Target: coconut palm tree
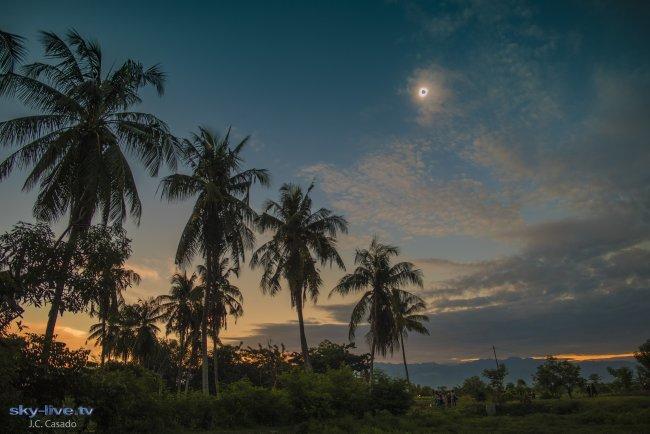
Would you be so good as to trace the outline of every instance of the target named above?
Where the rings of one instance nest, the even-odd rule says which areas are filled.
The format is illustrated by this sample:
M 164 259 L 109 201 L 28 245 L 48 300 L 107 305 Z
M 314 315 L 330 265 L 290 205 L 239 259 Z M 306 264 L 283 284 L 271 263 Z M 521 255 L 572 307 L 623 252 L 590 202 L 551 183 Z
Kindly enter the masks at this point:
M 280 202 L 268 200 L 263 207 L 263 213 L 258 219 L 258 225 L 261 231 L 273 232 L 273 238 L 256 250 L 251 258 L 251 267 L 262 267 L 263 273 L 260 285 L 263 292 L 272 296 L 276 295 L 281 290 L 281 278 L 285 279 L 289 287 L 291 306 L 296 308 L 298 316 L 301 350 L 305 369 L 311 370 L 308 347 L 304 328 L 303 307 L 307 297 L 316 302 L 322 282 L 317 264 L 328 265 L 336 264 L 341 270 L 346 268 L 336 248 L 336 236 L 338 232 L 347 232 L 347 222 L 342 216 L 334 215 L 330 210 L 322 208 L 312 213 L 312 201 L 310 194 L 314 186 L 310 185 L 305 193 L 295 184 L 284 184 L 280 189 Z
M 133 315 L 133 329 L 134 339 L 132 352 L 134 359 L 142 365 L 148 367 L 149 360 L 156 350 L 157 342 L 157 334 L 160 330 L 156 323 L 160 322 L 164 318 L 159 303 L 153 298 L 142 300 L 138 300 L 138 303 L 134 306 Z
M 426 304 L 420 297 L 405 291 L 401 291 L 392 289 L 392 304 L 394 320 L 400 343 L 403 357 L 403 362 L 407 381 L 410 385 L 410 381 L 406 357 L 404 341 L 408 333 L 412 331 L 424 335 L 429 335 L 429 330 L 421 323 L 430 321 L 428 316 L 420 313 L 426 310 Z
M 151 85 L 162 95 L 165 77 L 158 65 L 147 68 L 132 59 L 106 71 L 104 67 L 102 53 L 98 44 L 84 39 L 73 29 L 63 39 L 51 32 L 41 32 L 41 39 L 45 55 L 52 63 L 36 62 L 22 66 L 21 73 L 8 70 L 0 75 L 0 96 L 15 97 L 37 114 L 0 122 L 0 147 L 19 147 L 0 164 L 0 182 L 16 168 L 31 168 L 22 189 L 28 191 L 38 185 L 39 192 L 34 207 L 34 214 L 37 219 L 53 222 L 68 214 L 68 224 L 60 238 L 67 236 L 71 256 L 77 234 L 84 232 L 96 214 L 105 223 L 122 224 L 128 213 L 139 223 L 142 207 L 127 155 L 140 161 L 151 176 L 155 176 L 163 162 L 175 168 L 175 142 L 164 122 L 153 115 L 129 110 L 141 102 L 139 93 L 143 87 Z M 46 331 L 43 355 L 47 359 L 58 314 L 66 309 L 61 304 L 65 284 L 62 280 L 57 284 L 52 298 Z
M 230 262 L 228 258 L 222 258 L 219 262 L 216 272 L 216 284 L 213 293 L 209 295 L 209 315 L 208 313 L 212 342 L 213 340 L 213 375 L 216 395 L 219 391 L 218 362 L 217 348 L 220 341 L 219 335 L 220 329 L 227 329 L 227 319 L 228 315 L 232 315 L 236 319 L 243 315 L 243 297 L 240 289 L 228 281 L 231 276 L 239 277 L 239 268 L 229 266 Z M 206 271 L 205 267 L 199 266 L 201 275 L 205 277 Z
M 122 302 L 119 306 L 117 315 L 109 319 L 108 331 L 115 330 L 114 334 L 110 334 L 112 337 L 112 352 L 116 357 L 120 357 L 125 364 L 132 355 L 135 342 L 135 334 L 134 332 L 136 324 L 136 305 L 132 305 Z
M 250 189 L 255 182 L 268 186 L 269 180 L 268 172 L 263 169 L 241 169 L 242 159 L 240 155 L 248 139 L 244 139 L 234 147 L 230 148 L 230 131 L 222 138 L 204 128 L 199 128 L 198 134 L 194 134 L 190 140 L 184 140 L 182 148 L 185 159 L 192 171 L 190 175 L 174 174 L 162 179 L 162 197 L 172 201 L 197 197 L 189 219 L 184 228 L 176 253 L 176 264 L 183 265 L 189 263 L 198 251 L 203 256 L 205 266 L 204 297 L 203 307 L 209 306 L 209 296 L 215 292 L 220 257 L 230 257 L 235 268 L 245 259 L 245 252 L 253 248 L 255 236 L 251 227 L 256 215 L 249 203 Z M 207 341 L 209 309 L 204 308 L 201 328 L 202 336 L 202 387 L 204 394 L 209 394 Z
M 95 346 L 101 345 L 101 364 L 103 365 L 106 358 L 110 362 L 112 354 L 120 355 L 117 351 L 118 344 L 120 337 L 120 329 L 119 312 L 112 312 L 107 316 L 106 320 L 102 319 L 99 322 L 92 325 L 89 330 L 89 335 L 87 340 L 95 340 Z
M 378 243 L 377 237 L 372 239 L 369 249 L 356 249 L 355 260 L 356 269 L 351 273 L 344 276 L 330 294 L 337 293 L 343 296 L 365 290 L 360 300 L 353 309 L 349 327 L 349 339 L 354 339 L 356 328 L 360 322 L 367 318 L 370 329 L 366 336 L 371 348 L 371 355 L 370 376 L 372 382 L 375 354 L 379 353 L 384 357 L 388 352 L 392 353 L 398 340 L 398 331 L 392 307 L 393 294 L 409 298 L 410 294 L 401 289 L 404 285 L 411 285 L 422 286 L 422 272 L 414 267 L 413 263 L 403 262 L 391 265 L 391 258 L 399 256 L 399 247 Z
M 170 294 L 166 295 L 162 295 L 157 298 L 163 314 L 163 320 L 166 321 L 166 334 L 174 332 L 179 334 L 179 367 L 177 377 L 177 389 L 180 390 L 180 381 L 188 342 L 187 335 L 192 325 L 196 311 L 196 304 L 200 302 L 203 292 L 203 287 L 196 284 L 198 276 L 195 272 L 189 277 L 184 270 L 182 274 L 177 272 L 172 276 Z
M 101 344 L 101 365 L 103 366 L 111 344 L 110 332 L 108 328 L 109 319 L 116 316 L 119 308 L 120 303 L 123 303 L 123 297 L 122 292 L 132 286 L 140 283 L 140 276 L 132 270 L 123 268 L 123 263 L 118 263 L 111 266 L 104 270 L 96 288 L 93 288 L 94 296 L 91 300 L 90 313 L 91 317 L 95 315 L 99 318 L 100 322 L 91 327 L 90 335 L 88 339 L 96 339 L 96 344 Z

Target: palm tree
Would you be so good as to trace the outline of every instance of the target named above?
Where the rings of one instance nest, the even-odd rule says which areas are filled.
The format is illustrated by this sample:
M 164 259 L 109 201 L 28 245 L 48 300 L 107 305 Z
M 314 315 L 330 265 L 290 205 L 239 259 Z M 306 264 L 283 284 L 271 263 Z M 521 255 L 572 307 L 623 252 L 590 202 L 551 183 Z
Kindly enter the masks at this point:
M 102 344 L 100 364 L 103 366 L 108 353 L 111 341 L 107 324 L 110 318 L 116 315 L 120 305 L 123 301 L 122 292 L 132 286 L 140 283 L 140 276 L 132 270 L 124 269 L 122 263 L 114 264 L 103 271 L 100 281 L 96 288 L 93 288 L 94 296 L 91 300 L 90 315 L 97 315 L 101 322 L 91 327 L 91 334 L 88 339 L 96 339 L 96 344 Z
M 218 361 L 217 347 L 220 341 L 219 336 L 220 329 L 227 329 L 227 317 L 229 313 L 236 319 L 243 315 L 243 297 L 240 289 L 229 282 L 230 275 L 239 276 L 239 268 L 229 267 L 229 258 L 223 258 L 219 261 L 215 278 L 216 284 L 213 293 L 209 295 L 209 311 L 208 315 L 211 328 L 211 335 L 213 342 L 213 372 L 215 388 L 215 395 L 219 392 Z M 201 275 L 205 277 L 206 271 L 205 267 L 199 266 Z
M 187 335 L 192 325 L 196 311 L 196 304 L 200 302 L 203 292 L 203 287 L 196 284 L 198 277 L 195 273 L 188 277 L 187 272 L 183 270 L 183 273 L 176 273 L 172 276 L 170 294 L 158 296 L 158 300 L 163 314 L 163 318 L 166 322 L 166 334 L 173 332 L 178 333 L 179 337 L 179 367 L 176 381 L 178 390 L 180 390 L 180 383 L 188 340 Z
M 400 297 L 410 298 L 410 294 L 400 288 L 407 284 L 422 286 L 422 272 L 414 267 L 412 263 L 402 262 L 392 265 L 391 258 L 399 255 L 399 248 L 379 243 L 374 237 L 368 249 L 357 249 L 355 256 L 356 269 L 351 273 L 344 276 L 330 294 L 337 293 L 344 295 L 355 292 L 366 290 L 360 300 L 353 309 L 349 327 L 349 339 L 354 339 L 355 331 L 359 323 L 367 317 L 371 329 L 366 336 L 371 348 L 370 378 L 372 382 L 375 354 L 379 353 L 384 357 L 388 352 L 392 353 L 398 340 L 398 331 L 392 307 L 392 301 L 395 293 Z
M 108 329 L 114 331 L 112 342 L 112 352 L 116 357 L 120 357 L 125 364 L 128 360 L 129 356 L 133 356 L 133 350 L 135 342 L 135 335 L 134 331 L 136 324 L 136 305 L 131 305 L 121 302 L 119 306 L 117 316 L 109 318 L 109 324 Z
M 192 174 L 174 174 L 164 178 L 161 184 L 163 197 L 171 201 L 197 197 L 193 210 L 181 236 L 176 254 L 176 263 L 180 265 L 189 263 L 198 251 L 203 257 L 206 271 L 205 276 L 204 307 L 209 306 L 209 296 L 214 293 L 217 283 L 217 275 L 220 258 L 229 256 L 236 268 L 245 258 L 245 252 L 253 248 L 255 236 L 251 227 L 256 215 L 249 203 L 250 190 L 255 181 L 267 186 L 269 182 L 269 175 L 265 169 L 241 169 L 242 159 L 240 154 L 248 139 L 247 137 L 231 149 L 229 140 L 230 132 L 221 139 L 215 134 L 204 128 L 199 128 L 199 133 L 193 135 L 192 140 L 183 140 L 183 151 L 186 161 L 192 169 Z M 207 334 L 209 309 L 204 308 L 201 327 L 202 337 L 202 388 L 205 395 L 209 394 L 208 373 Z
M 134 359 L 142 365 L 147 367 L 151 356 L 153 356 L 157 345 L 157 334 L 160 330 L 156 323 L 162 320 L 164 316 L 158 303 L 153 297 L 145 300 L 139 300 L 135 306 L 133 320 L 133 330 L 134 336 L 133 355 Z
M 428 316 L 419 313 L 426 310 L 426 304 L 421 298 L 408 292 L 392 289 L 392 306 L 396 329 L 398 333 L 401 347 L 406 378 L 410 385 L 410 381 L 406 357 L 404 341 L 407 333 L 412 331 L 424 335 L 429 335 L 429 330 L 421 323 L 429 320 Z
M 92 325 L 89 330 L 89 335 L 87 340 L 95 340 L 95 346 L 100 345 L 102 350 L 101 357 L 101 364 L 103 365 L 106 357 L 110 361 L 113 354 L 119 355 L 117 349 L 120 344 L 119 341 L 121 337 L 120 334 L 121 331 L 118 311 L 110 313 L 106 320 L 102 318 L 99 322 Z
M 281 290 L 280 282 L 283 277 L 289 285 L 291 305 L 296 308 L 298 316 L 300 340 L 304 366 L 306 370 L 311 370 L 308 347 L 304 328 L 303 307 L 307 297 L 316 302 L 322 282 L 317 264 L 326 265 L 335 263 L 341 270 L 346 268 L 336 249 L 336 232 L 347 232 L 347 221 L 324 207 L 312 213 L 312 201 L 310 194 L 313 184 L 304 193 L 299 186 L 292 184 L 284 184 L 280 189 L 280 202 L 268 200 L 263 207 L 263 213 L 258 219 L 258 224 L 261 231 L 273 231 L 273 238 L 255 251 L 251 259 L 252 268 L 260 266 L 264 269 L 260 285 L 263 292 L 273 296 Z
M 0 181 L 6 178 L 16 166 L 20 169 L 32 167 L 22 188 L 28 192 L 38 184 L 39 192 L 34 207 L 34 214 L 37 219 L 53 222 L 68 214 L 68 224 L 60 238 L 67 236 L 70 256 L 77 236 L 85 231 L 97 213 L 103 222 L 121 225 L 128 213 L 139 223 L 142 207 L 127 155 L 132 156 L 143 164 L 151 176 L 155 176 L 163 162 L 175 168 L 175 142 L 164 122 L 152 115 L 128 110 L 140 102 L 139 92 L 144 86 L 153 85 L 162 96 L 165 78 L 158 65 L 147 68 L 132 59 L 106 72 L 103 67 L 102 51 L 97 43 L 85 40 L 75 31 L 71 29 L 64 40 L 54 33 L 42 32 L 41 39 L 46 57 L 54 63 L 35 62 L 22 67 L 22 74 L 9 69 L 0 75 L 0 96 L 15 97 L 38 114 L 0 122 L 0 147 L 19 146 L 0 165 Z M 61 281 L 55 287 L 46 329 L 43 358 L 47 359 L 58 314 L 66 307 L 61 305 L 65 282 Z

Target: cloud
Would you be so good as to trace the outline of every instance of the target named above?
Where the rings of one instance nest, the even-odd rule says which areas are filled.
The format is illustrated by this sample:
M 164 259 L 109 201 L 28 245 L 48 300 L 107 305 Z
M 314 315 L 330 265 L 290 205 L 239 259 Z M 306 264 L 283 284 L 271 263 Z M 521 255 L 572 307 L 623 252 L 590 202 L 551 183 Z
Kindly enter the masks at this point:
M 625 289 L 610 295 L 594 293 L 579 300 L 571 299 L 549 300 L 545 298 L 531 298 L 507 304 L 487 305 L 472 309 L 430 312 L 427 327 L 430 331 L 430 336 L 411 334 L 406 342 L 409 359 L 412 363 L 433 361 L 441 362 L 480 357 L 488 357 L 493 344 L 498 347 L 502 357 L 515 356 L 535 356 L 547 354 L 574 354 L 629 353 L 647 338 L 647 312 L 650 307 L 650 299 L 646 290 Z M 284 343 L 289 350 L 299 350 L 298 325 L 294 322 L 275 324 L 260 324 L 250 336 L 232 338 L 237 341 L 242 340 L 247 345 L 269 342 Z M 313 346 L 325 339 L 340 343 L 347 343 L 348 324 L 342 323 L 312 323 L 305 326 L 309 344 Z M 353 304 L 322 307 L 335 313 L 337 320 L 349 320 L 344 313 L 351 311 Z M 363 325 L 357 330 L 357 352 L 368 352 L 367 345 L 363 337 L 367 331 L 367 326 Z
M 387 229 L 397 230 L 408 236 L 463 234 L 477 235 L 499 231 L 505 226 L 514 227 L 521 223 L 517 209 L 502 201 L 498 193 L 492 191 L 480 180 L 461 173 L 450 173 L 443 178 L 431 162 L 438 158 L 455 158 L 454 154 L 448 149 L 425 142 L 402 141 L 398 140 L 386 146 L 384 150 L 366 155 L 351 167 L 340 169 L 330 165 L 318 164 L 302 169 L 304 177 L 316 177 L 331 203 L 338 210 L 343 211 L 350 221 L 372 231 Z
M 161 278 L 160 274 L 156 269 L 129 261 L 126 263 L 125 268 L 130 269 L 140 275 L 141 279 L 146 280 L 144 279 L 151 280 L 160 280 Z

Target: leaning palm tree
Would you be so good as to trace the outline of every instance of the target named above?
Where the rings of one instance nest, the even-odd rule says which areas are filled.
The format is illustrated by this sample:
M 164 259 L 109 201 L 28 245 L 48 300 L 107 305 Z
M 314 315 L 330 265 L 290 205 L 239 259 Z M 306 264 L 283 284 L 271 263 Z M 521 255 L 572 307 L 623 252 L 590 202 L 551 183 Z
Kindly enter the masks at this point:
M 215 389 L 215 394 L 219 394 L 218 359 L 217 347 L 220 342 L 219 334 L 221 329 L 226 329 L 228 315 L 232 315 L 235 320 L 243 315 L 243 297 L 240 289 L 228 281 L 231 276 L 239 277 L 239 268 L 229 267 L 229 258 L 222 258 L 219 262 L 216 275 L 216 284 L 213 293 L 209 295 L 209 324 L 211 327 L 211 336 L 213 343 L 213 373 Z M 204 277 L 206 272 L 205 267 L 199 266 L 201 274 Z
M 28 191 L 38 185 L 39 192 L 34 207 L 35 218 L 49 222 L 56 221 L 67 214 L 68 223 L 60 238 L 68 235 L 69 257 L 72 253 L 77 235 L 84 232 L 97 214 L 104 223 L 122 224 L 128 213 L 139 223 L 142 207 L 127 155 L 141 162 L 151 176 L 155 176 L 163 162 L 175 167 L 175 142 L 164 122 L 153 115 L 129 110 L 141 102 L 139 91 L 150 84 L 155 87 L 159 94 L 163 93 L 165 76 L 157 65 L 146 68 L 139 62 L 128 60 L 119 66 L 106 71 L 103 66 L 102 53 L 98 44 L 84 39 L 73 29 L 63 39 L 53 33 L 41 32 L 41 39 L 46 56 L 52 63 L 35 62 L 23 66 L 20 74 L 9 69 L 0 75 L 0 96 L 15 97 L 38 114 L 0 122 L 0 147 L 19 147 L 0 164 L 0 182 L 16 168 L 31 168 L 22 189 Z M 47 324 L 43 354 L 45 361 L 50 349 L 57 317 L 66 307 L 61 305 L 65 283 L 61 280 L 54 290 Z
M 392 290 L 392 307 L 396 330 L 397 330 L 402 352 L 405 372 L 407 382 L 410 384 L 410 381 L 404 343 L 405 338 L 410 331 L 425 335 L 429 335 L 429 331 L 422 323 L 429 320 L 428 316 L 421 313 L 426 310 L 426 303 L 419 297 L 406 291 Z
M 313 184 L 304 193 L 298 185 L 285 184 L 281 187 L 279 203 L 268 199 L 264 206 L 264 211 L 257 221 L 261 231 L 273 231 L 273 238 L 255 251 L 251 259 L 251 266 L 264 268 L 260 286 L 263 292 L 272 296 L 276 295 L 281 290 L 281 278 L 285 279 L 289 287 L 291 306 L 297 310 L 302 356 L 305 369 L 311 370 L 308 347 L 304 328 L 303 307 L 307 297 L 316 302 L 322 282 L 317 264 L 326 265 L 336 264 L 341 270 L 346 268 L 336 248 L 336 236 L 338 232 L 347 232 L 347 221 L 341 216 L 332 214 L 330 210 L 322 208 L 312 213 L 312 201 L 310 194 Z
M 134 359 L 142 365 L 148 367 L 148 364 L 156 349 L 157 343 L 157 334 L 160 330 L 156 323 L 163 319 L 161 308 L 157 301 L 153 297 L 145 300 L 139 300 L 135 307 L 133 321 L 134 343 L 132 351 Z
M 244 139 L 234 147 L 230 148 L 230 132 L 222 138 L 204 128 L 199 128 L 199 133 L 193 135 L 192 140 L 183 140 L 183 153 L 186 161 L 192 170 L 192 174 L 172 174 L 161 181 L 162 197 L 172 200 L 181 200 L 196 197 L 196 201 L 189 219 L 180 238 L 175 260 L 178 265 L 187 265 L 199 251 L 204 259 L 205 269 L 204 307 L 209 307 L 209 296 L 214 293 L 217 283 L 217 275 L 220 258 L 229 256 L 236 268 L 245 258 L 245 252 L 253 248 L 255 236 L 251 227 L 256 215 L 249 203 L 250 189 L 255 182 L 268 186 L 269 176 L 265 169 L 241 169 L 242 159 L 240 154 L 249 138 Z M 204 308 L 201 327 L 202 351 L 202 387 L 204 394 L 209 394 L 209 384 L 207 344 L 209 309 Z
M 398 331 L 392 307 L 393 294 L 410 299 L 410 294 L 400 288 L 405 285 L 413 285 L 422 286 L 422 272 L 414 267 L 412 263 L 402 262 L 392 265 L 391 258 L 399 255 L 399 248 L 379 243 L 374 237 L 368 249 L 357 249 L 355 256 L 356 269 L 351 273 L 344 276 L 330 294 L 337 293 L 344 295 L 365 290 L 360 300 L 353 309 L 349 327 L 349 339 L 354 339 L 356 329 L 360 322 L 367 318 L 370 328 L 366 336 L 371 348 L 370 380 L 372 380 L 376 352 L 384 356 L 389 352 L 392 353 L 398 340 Z
M 166 333 L 178 333 L 179 339 L 179 356 L 177 380 L 177 390 L 180 390 L 180 383 L 184 360 L 188 342 L 187 335 L 191 327 L 195 313 L 195 304 L 201 300 L 203 292 L 202 286 L 196 284 L 198 276 L 195 272 L 190 277 L 185 270 L 183 273 L 176 273 L 172 276 L 170 294 L 158 296 L 158 298 L 163 316 L 163 320 L 166 321 Z

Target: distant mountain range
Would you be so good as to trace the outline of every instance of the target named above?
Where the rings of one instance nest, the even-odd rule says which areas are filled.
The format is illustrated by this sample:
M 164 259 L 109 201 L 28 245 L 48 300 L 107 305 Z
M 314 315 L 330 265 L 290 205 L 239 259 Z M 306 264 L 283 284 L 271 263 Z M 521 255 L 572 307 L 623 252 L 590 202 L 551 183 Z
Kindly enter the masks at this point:
M 445 386 L 450 387 L 461 384 L 467 378 L 473 376 L 481 376 L 482 370 L 495 368 L 495 361 L 491 359 L 480 359 L 475 361 L 453 364 L 423 363 L 409 364 L 409 372 L 412 383 L 435 387 Z M 529 385 L 532 381 L 532 377 L 538 367 L 544 360 L 512 357 L 499 362 L 506 364 L 508 371 L 507 382 L 514 382 L 520 378 L 525 380 Z M 619 368 L 625 366 L 635 370 L 636 362 L 627 360 L 601 360 L 597 361 L 574 362 L 581 366 L 581 374 L 585 378 L 594 373 L 599 374 L 604 381 L 611 381 L 612 377 L 607 371 L 607 367 Z M 377 368 L 383 370 L 388 376 L 404 378 L 404 368 L 402 364 L 382 363 L 376 363 Z

